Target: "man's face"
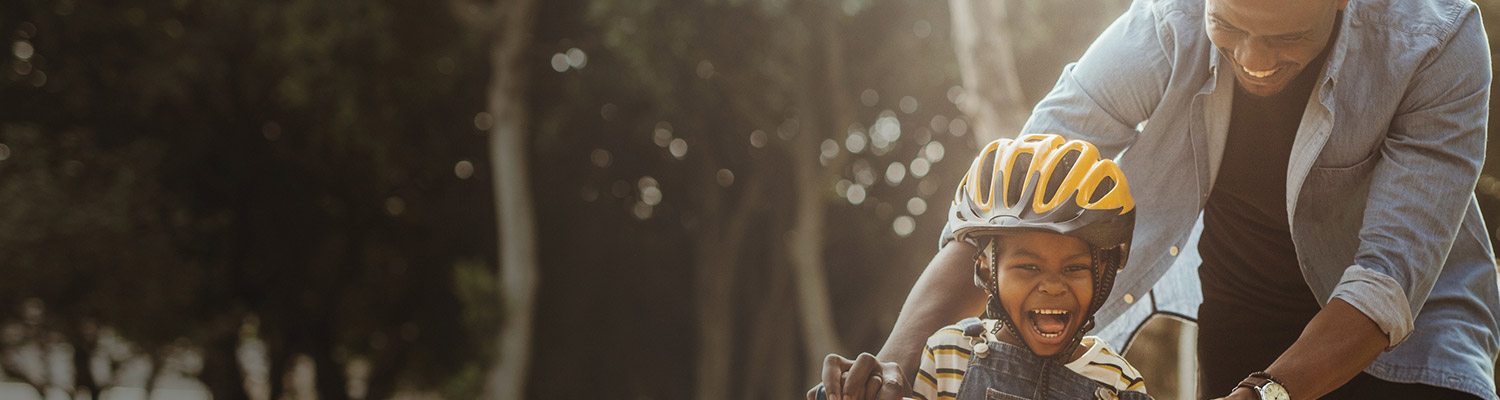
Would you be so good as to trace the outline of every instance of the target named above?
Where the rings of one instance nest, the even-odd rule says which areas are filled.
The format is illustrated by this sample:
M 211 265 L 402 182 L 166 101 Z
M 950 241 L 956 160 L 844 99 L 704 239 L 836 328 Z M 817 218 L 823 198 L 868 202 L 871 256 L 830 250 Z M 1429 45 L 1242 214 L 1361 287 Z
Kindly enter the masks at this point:
M 1005 235 L 996 245 L 998 272 L 998 294 L 1002 306 L 1016 324 L 1021 337 L 1038 355 L 1049 356 L 1059 353 L 1081 326 L 1093 295 L 1090 249 L 1085 242 L 1075 237 L 1038 232 Z M 981 273 L 988 273 L 988 257 L 982 257 Z
M 1257 96 L 1269 96 L 1281 92 L 1324 48 L 1332 34 L 1338 11 L 1343 10 L 1349 0 L 1206 0 L 1206 26 L 1209 38 L 1230 63 L 1240 87 Z

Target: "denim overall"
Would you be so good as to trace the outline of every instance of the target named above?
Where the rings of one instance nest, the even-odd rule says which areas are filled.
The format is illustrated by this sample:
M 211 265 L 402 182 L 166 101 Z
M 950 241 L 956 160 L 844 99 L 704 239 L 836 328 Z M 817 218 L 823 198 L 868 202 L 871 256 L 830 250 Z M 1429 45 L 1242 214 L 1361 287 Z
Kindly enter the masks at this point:
M 996 341 L 988 341 L 988 352 L 981 356 L 977 350 L 972 354 L 956 400 L 1022 400 L 1033 399 L 1066 400 L 1093 399 L 1110 400 L 1114 399 L 1129 400 L 1152 399 L 1148 394 L 1132 391 L 1116 392 L 1112 386 L 1107 386 L 1068 369 L 1061 363 L 1045 360 L 1023 347 Z M 958 323 L 970 340 L 981 340 L 985 329 L 983 322 L 976 318 L 970 318 Z M 1042 393 L 1037 390 L 1042 373 L 1047 375 Z

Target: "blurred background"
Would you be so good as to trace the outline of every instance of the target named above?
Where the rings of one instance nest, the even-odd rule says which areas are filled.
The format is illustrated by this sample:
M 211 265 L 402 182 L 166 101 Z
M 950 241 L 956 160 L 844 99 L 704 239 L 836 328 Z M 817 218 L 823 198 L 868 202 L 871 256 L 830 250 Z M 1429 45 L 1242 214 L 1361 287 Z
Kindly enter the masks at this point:
M 1128 0 L 382 0 L 110 0 L 6 0 L 0 6 L 0 333 L 0 399 L 448 399 L 501 398 L 740 399 L 797 398 L 813 383 L 822 355 L 879 350 L 911 285 L 934 253 L 948 198 L 979 143 L 1013 134 L 1061 69 L 1128 5 Z M 1150 321 L 1129 351 L 1161 400 L 1189 392 L 1192 326 L 1167 318 Z M 1490 165 L 1476 190 L 1488 216 L 1500 208 L 1500 182 Z M 1500 10 L 1500 0 L 1483 0 L 1483 11 Z

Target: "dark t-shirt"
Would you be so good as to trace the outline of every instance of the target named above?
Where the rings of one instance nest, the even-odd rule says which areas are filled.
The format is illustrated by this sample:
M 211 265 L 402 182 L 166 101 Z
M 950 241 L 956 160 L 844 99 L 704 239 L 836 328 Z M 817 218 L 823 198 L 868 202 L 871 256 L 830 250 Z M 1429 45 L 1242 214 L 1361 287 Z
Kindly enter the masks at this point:
M 1247 93 L 1236 84 L 1226 142 L 1217 177 L 1204 210 L 1204 229 L 1198 246 L 1204 262 L 1199 270 L 1205 302 L 1200 307 L 1200 336 L 1199 349 L 1202 382 L 1212 394 L 1232 387 L 1251 373 L 1264 369 L 1292 344 L 1320 307 L 1301 273 L 1289 229 L 1286 198 L 1286 176 L 1290 152 L 1305 109 L 1327 57 L 1327 48 L 1280 93 L 1266 98 Z

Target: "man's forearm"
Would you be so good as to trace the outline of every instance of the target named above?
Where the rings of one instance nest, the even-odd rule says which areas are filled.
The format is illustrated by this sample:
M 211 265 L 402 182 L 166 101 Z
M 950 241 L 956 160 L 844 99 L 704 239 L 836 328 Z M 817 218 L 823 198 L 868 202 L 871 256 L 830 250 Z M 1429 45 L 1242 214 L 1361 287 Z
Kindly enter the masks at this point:
M 1343 385 L 1369 366 L 1389 344 L 1389 338 L 1371 319 L 1356 308 L 1339 298 L 1334 298 L 1313 318 L 1294 344 L 1266 369 L 1267 373 L 1280 380 L 1290 393 L 1292 399 L 1311 399 L 1323 396 Z
M 892 332 L 877 356 L 879 360 L 898 363 L 906 374 L 907 382 L 911 381 L 919 368 L 921 355 L 926 339 L 940 328 L 967 317 L 979 315 L 984 310 L 985 293 L 973 285 L 973 256 L 977 250 L 973 245 L 960 241 L 954 241 L 943 247 L 923 272 L 905 301 Z

